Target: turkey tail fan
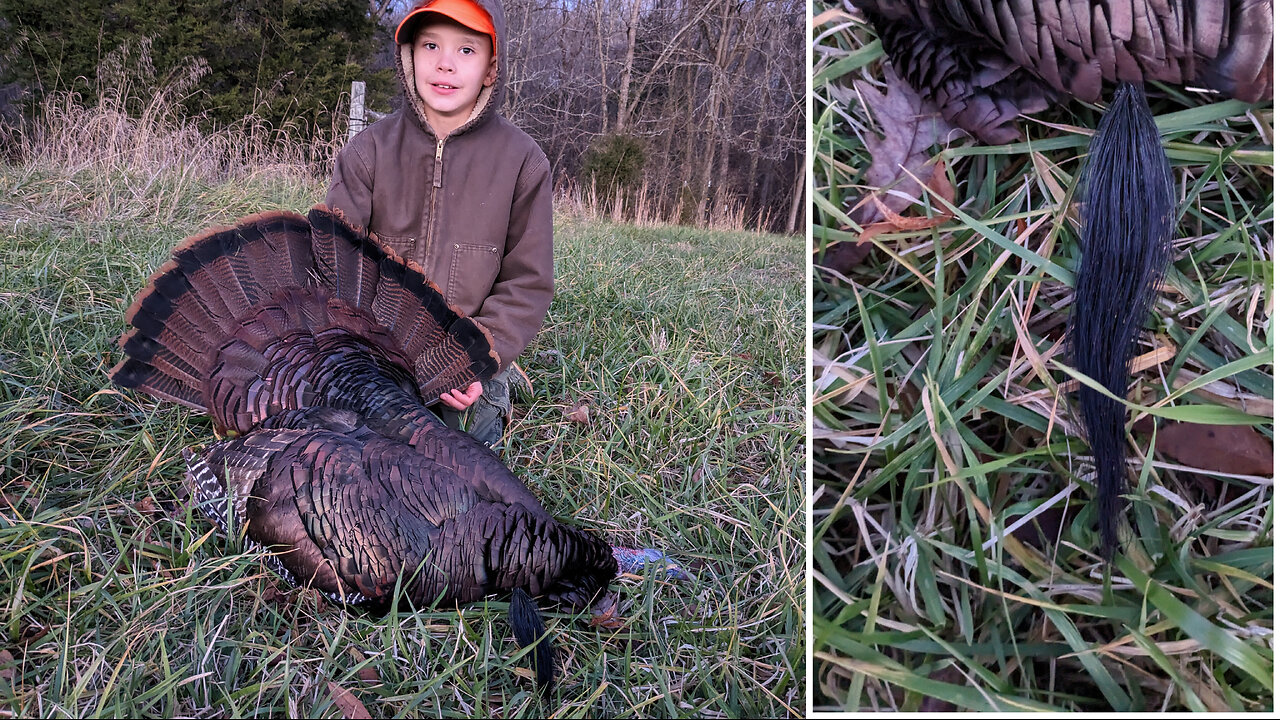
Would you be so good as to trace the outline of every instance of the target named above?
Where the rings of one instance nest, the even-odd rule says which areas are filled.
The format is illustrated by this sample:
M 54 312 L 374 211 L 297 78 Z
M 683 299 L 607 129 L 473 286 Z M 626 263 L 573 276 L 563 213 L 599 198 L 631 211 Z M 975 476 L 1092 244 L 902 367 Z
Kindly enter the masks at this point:
M 530 595 L 522 588 L 517 588 L 513 591 L 509 607 L 509 620 L 518 644 L 523 648 L 537 642 L 533 655 L 533 663 L 537 685 L 543 697 L 548 698 L 552 689 L 555 671 L 556 657 L 555 649 L 549 636 L 545 637 L 545 622 L 537 606 Z
M 1161 146 L 1159 134 L 1141 90 L 1129 84 L 1120 85 L 1089 147 L 1081 235 L 1081 257 L 1075 280 L 1075 298 L 1070 323 L 1070 343 L 1076 367 L 1118 397 L 1126 396 L 1129 360 L 1136 349 L 1138 336 L 1152 309 L 1157 285 L 1170 262 L 1175 203 L 1170 166 Z M 1121 490 L 1126 486 L 1125 406 L 1084 385 L 1078 392 L 1080 413 L 1096 466 L 1096 499 L 1102 554 L 1110 561 L 1116 549 Z
M 492 348 L 492 339 L 487 330 L 447 303 L 441 290 L 426 279 L 420 267 L 399 257 L 391 249 L 350 225 L 340 212 L 320 205 L 309 212 L 319 279 L 339 297 L 368 312 L 389 330 L 406 356 L 413 359 L 412 370 L 422 396 L 430 401 L 449 389 L 462 387 L 478 379 L 487 379 L 497 373 L 500 360 Z
M 113 383 L 135 389 L 199 410 L 208 410 L 203 391 L 204 381 L 213 367 L 220 345 L 238 328 L 238 318 L 251 310 L 271 288 L 310 282 L 306 273 L 310 265 L 310 230 L 305 218 L 289 212 L 270 212 L 249 216 L 232 228 L 219 227 L 188 238 L 175 248 L 171 258 L 156 271 L 126 312 L 125 321 L 135 327 L 119 339 L 127 357 L 110 372 Z
M 334 296 L 356 307 L 369 308 L 379 283 L 379 261 L 387 255 L 383 249 L 369 239 L 368 235 L 358 231 L 336 210 L 331 210 L 323 206 L 316 206 L 307 214 L 312 230 L 312 239 L 316 273 L 321 283 L 333 292 Z
M 444 392 L 496 374 L 499 364 L 488 331 L 447 304 L 440 291 L 423 277 L 421 270 L 344 221 L 339 213 L 318 205 L 306 218 L 291 212 L 268 212 L 246 217 L 232 227 L 217 227 L 184 240 L 151 278 L 125 314 L 132 327 L 119 341 L 127 357 L 110 372 L 114 383 L 213 414 L 222 427 L 244 431 L 273 412 L 313 402 L 320 391 L 315 386 L 295 384 L 323 349 L 303 338 L 335 330 L 377 349 L 388 363 L 401 366 L 429 403 Z M 300 347 L 310 344 L 315 350 L 304 354 Z

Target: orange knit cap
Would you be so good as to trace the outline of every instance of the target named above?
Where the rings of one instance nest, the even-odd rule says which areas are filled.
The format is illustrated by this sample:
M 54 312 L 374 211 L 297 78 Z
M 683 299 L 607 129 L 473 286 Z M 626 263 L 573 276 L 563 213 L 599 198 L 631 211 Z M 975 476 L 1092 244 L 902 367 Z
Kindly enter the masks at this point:
M 438 13 L 474 31 L 486 34 L 491 38 L 493 55 L 497 55 L 497 42 L 496 33 L 490 16 L 487 11 L 471 0 L 429 0 L 416 6 L 399 24 L 395 33 L 395 41 L 399 44 L 412 43 L 414 38 L 407 32 L 418 23 L 409 21 L 420 18 L 427 13 Z

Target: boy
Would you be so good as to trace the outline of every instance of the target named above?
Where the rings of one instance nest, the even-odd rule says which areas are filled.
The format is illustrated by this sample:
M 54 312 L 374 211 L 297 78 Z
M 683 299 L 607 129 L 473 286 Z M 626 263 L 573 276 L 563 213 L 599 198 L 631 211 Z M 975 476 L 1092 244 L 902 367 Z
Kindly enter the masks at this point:
M 512 362 L 528 346 L 544 320 L 553 291 L 551 182 L 549 162 L 534 140 L 497 113 L 503 97 L 502 57 L 506 46 L 504 17 L 498 0 L 429 0 L 413 8 L 396 29 L 397 69 L 407 100 L 400 110 L 357 134 L 339 154 L 325 204 L 341 210 L 350 221 L 378 235 L 400 255 L 418 264 L 451 304 L 489 330 L 501 369 L 493 379 L 441 395 L 445 423 L 459 429 L 470 407 L 466 431 L 491 446 L 502 436 L 504 416 L 510 411 L 509 380 Z

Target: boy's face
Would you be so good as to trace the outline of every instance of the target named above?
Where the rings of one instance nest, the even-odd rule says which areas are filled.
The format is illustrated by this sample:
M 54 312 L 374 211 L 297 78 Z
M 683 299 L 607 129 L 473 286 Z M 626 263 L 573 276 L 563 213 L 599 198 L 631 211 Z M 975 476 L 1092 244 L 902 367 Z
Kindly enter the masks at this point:
M 431 20 L 417 33 L 413 50 L 414 78 L 416 90 L 424 102 L 427 119 L 438 134 L 443 136 L 465 123 L 472 110 L 481 91 L 495 82 L 497 71 L 497 61 L 493 56 L 489 36 L 442 18 Z

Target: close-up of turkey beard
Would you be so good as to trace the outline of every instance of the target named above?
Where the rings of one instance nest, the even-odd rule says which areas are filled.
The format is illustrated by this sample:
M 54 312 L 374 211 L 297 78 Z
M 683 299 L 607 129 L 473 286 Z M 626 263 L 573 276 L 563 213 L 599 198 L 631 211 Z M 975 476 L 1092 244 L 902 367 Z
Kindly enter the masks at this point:
M 397 2 L 0 2 L 0 542 L 6 627 L 0 642 L 0 715 L 555 717 L 803 717 L 808 694 L 805 668 L 807 520 L 807 6 L 802 0 L 401 0 Z
M 1272 619 L 1272 341 L 1272 3 L 943 3 L 854 1 L 815 9 L 814 37 L 813 668 L 815 711 L 1271 709 L 1270 652 L 1263 642 Z M 1187 677 L 1215 679 L 1191 692 Z

